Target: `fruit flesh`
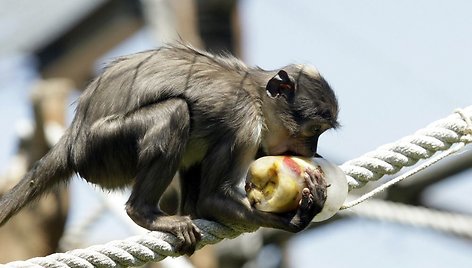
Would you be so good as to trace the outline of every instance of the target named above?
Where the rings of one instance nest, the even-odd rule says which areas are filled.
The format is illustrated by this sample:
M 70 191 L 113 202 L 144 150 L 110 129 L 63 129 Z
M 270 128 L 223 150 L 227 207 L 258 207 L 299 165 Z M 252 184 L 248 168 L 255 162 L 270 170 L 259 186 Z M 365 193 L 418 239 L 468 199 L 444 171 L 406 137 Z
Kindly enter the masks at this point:
M 248 178 L 250 185 L 247 192 L 250 202 L 256 209 L 267 212 L 274 212 L 281 213 L 296 210 L 302 195 L 302 190 L 306 185 L 303 176 L 302 169 L 299 164 L 287 157 L 275 158 L 262 158 L 257 160 L 251 165 Z
M 276 213 L 282 213 L 295 210 L 298 208 L 302 195 L 302 191 L 306 186 L 305 177 L 305 170 L 309 168 L 316 171 L 329 186 L 327 189 L 327 198 L 322 211 L 315 216 L 314 221 L 321 221 L 330 217 L 336 213 L 344 202 L 347 196 L 348 189 L 345 174 L 335 165 L 322 158 L 308 158 L 288 156 L 267 156 L 258 159 L 253 162 L 249 168 L 246 186 L 247 196 L 252 206 L 261 211 Z

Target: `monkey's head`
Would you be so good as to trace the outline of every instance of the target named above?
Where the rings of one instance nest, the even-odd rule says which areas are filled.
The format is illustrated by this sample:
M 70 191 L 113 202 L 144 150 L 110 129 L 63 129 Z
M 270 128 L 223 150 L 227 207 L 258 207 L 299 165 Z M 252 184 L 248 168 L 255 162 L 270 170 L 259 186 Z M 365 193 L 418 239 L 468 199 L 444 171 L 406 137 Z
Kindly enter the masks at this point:
M 266 120 L 266 133 L 263 135 L 262 146 L 266 154 L 271 155 L 297 155 L 310 157 L 316 155 L 319 136 L 328 129 L 337 127 L 338 104 L 335 94 L 329 85 L 314 67 L 303 65 L 289 65 L 279 71 L 267 81 L 265 90 L 267 94 L 263 98 L 263 107 Z

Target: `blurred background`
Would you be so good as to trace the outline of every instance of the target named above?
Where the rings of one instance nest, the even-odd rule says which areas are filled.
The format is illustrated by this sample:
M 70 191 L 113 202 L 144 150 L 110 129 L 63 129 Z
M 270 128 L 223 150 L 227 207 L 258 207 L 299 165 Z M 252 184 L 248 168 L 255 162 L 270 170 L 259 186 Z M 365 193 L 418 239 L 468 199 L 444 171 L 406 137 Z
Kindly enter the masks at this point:
M 472 105 L 472 1 L 384 1 L 242 0 L 221 1 L 215 0 L 41 0 L 0 0 L 0 193 L 11 187 L 57 140 L 73 116 L 74 102 L 89 81 L 101 72 L 102 68 L 115 57 L 161 46 L 165 43 L 181 39 L 197 47 L 217 53 L 231 53 L 243 59 L 246 63 L 268 69 L 276 69 L 290 63 L 312 64 L 317 67 L 330 83 L 339 98 L 341 128 L 321 136 L 319 152 L 331 161 L 340 164 L 386 143 L 395 141 L 460 108 Z M 265 229 L 200 250 L 190 258 L 168 259 L 151 267 L 443 267 L 472 267 L 472 151 L 469 145 L 462 154 L 450 158 L 379 196 L 382 211 L 395 213 L 395 219 L 368 215 L 357 210 L 345 213 L 296 235 Z M 0 263 L 29 258 L 110 241 L 145 232 L 132 223 L 123 212 L 128 193 L 106 193 L 76 177 L 72 183 L 25 210 L 0 229 Z M 421 214 L 414 211 L 418 206 L 439 211 L 440 218 L 425 218 L 426 223 L 440 220 L 451 229 L 440 231 L 413 223 Z M 459 223 L 458 216 L 468 220 L 468 232 L 450 232 Z M 391 203 L 407 205 L 404 210 L 394 210 Z

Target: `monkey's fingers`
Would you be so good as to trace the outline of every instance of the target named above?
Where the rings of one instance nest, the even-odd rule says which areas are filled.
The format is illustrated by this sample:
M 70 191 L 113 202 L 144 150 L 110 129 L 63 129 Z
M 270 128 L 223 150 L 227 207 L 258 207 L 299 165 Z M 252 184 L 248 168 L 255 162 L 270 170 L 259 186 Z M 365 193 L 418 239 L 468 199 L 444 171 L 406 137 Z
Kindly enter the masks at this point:
M 308 188 L 304 188 L 302 191 L 302 197 L 299 203 L 299 207 L 300 211 L 304 212 L 308 212 L 311 208 L 313 204 L 313 196 L 310 189 Z
M 323 173 L 321 169 L 319 167 L 315 169 L 310 168 L 306 168 L 304 177 L 307 188 L 303 190 L 307 189 L 310 191 L 312 200 L 314 202 L 318 205 L 322 207 L 326 199 L 326 183 L 323 177 Z
M 325 200 L 325 188 L 323 183 L 321 174 L 318 170 L 307 168 L 305 171 L 304 176 L 306 187 L 302 189 L 302 197 L 300 201 L 297 215 L 300 221 L 300 225 L 304 227 L 308 226 L 308 225 L 315 216 L 315 215 L 321 211 Z
M 306 167 L 305 170 L 304 177 L 306 185 L 310 190 L 310 191 L 314 191 L 315 190 L 317 185 L 321 185 L 325 184 L 325 182 L 323 176 L 324 175 L 322 170 L 318 167 L 316 168 Z
M 310 168 L 306 168 L 303 175 L 304 181 L 306 186 L 307 187 L 302 190 L 308 189 L 309 192 L 313 192 L 315 189 L 316 174 L 314 170 Z
M 298 208 L 295 214 L 288 214 L 289 217 L 291 217 L 290 223 L 290 227 L 289 231 L 294 232 L 298 232 L 306 228 L 310 224 L 311 220 L 316 214 L 316 207 L 313 203 L 313 196 L 309 188 L 302 188 L 301 198 Z

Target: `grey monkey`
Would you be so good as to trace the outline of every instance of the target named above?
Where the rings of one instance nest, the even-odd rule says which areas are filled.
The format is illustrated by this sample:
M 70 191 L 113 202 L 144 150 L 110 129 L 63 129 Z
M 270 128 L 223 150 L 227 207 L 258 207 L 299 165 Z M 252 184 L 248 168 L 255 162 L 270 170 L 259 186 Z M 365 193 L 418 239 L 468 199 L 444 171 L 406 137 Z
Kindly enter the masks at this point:
M 24 177 L 17 185 L 0 199 L 0 225 L 4 223 L 28 203 L 36 199 L 60 182 L 67 182 L 73 173 L 77 173 L 86 180 L 107 189 L 132 187 L 131 195 L 126 204 L 126 213 L 139 225 L 148 229 L 173 233 L 180 239 L 179 252 L 191 254 L 200 238 L 200 232 L 190 219 L 204 218 L 220 222 L 270 227 L 296 232 L 304 229 L 321 209 L 326 197 L 326 187 L 314 173 L 306 174 L 307 184 L 300 207 L 296 212 L 279 214 L 262 212 L 252 208 L 239 186 L 244 179 L 250 163 L 257 157 L 265 155 L 288 155 L 315 156 L 319 137 L 325 130 L 337 126 L 338 105 L 334 92 L 315 68 L 304 65 L 289 65 L 273 72 L 249 67 L 232 56 L 216 56 L 180 43 L 116 59 L 102 73 L 91 82 L 79 99 L 76 114 L 71 125 L 60 140 Z M 159 209 L 159 199 L 178 170 L 181 178 L 181 197 L 178 215 L 167 215 Z

